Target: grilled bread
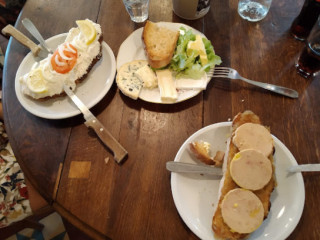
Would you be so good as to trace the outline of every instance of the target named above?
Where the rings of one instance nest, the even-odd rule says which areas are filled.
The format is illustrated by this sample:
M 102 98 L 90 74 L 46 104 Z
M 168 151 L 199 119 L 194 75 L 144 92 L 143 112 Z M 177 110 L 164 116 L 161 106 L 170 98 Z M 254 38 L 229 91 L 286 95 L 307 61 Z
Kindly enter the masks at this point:
M 270 199 L 271 194 L 275 186 L 275 182 L 273 158 L 273 151 L 267 158 L 271 161 L 272 167 L 272 174 L 271 179 L 262 189 L 256 190 L 251 191 L 246 189 L 241 188 L 233 179 L 231 175 L 230 168 L 231 162 L 234 158 L 237 153 L 239 156 L 239 151 L 238 147 L 234 144 L 233 139 L 235 135 L 237 128 L 244 124 L 249 123 L 259 124 L 261 127 L 261 122 L 258 116 L 250 111 L 246 111 L 235 116 L 232 123 L 232 135 L 231 139 L 229 143 L 228 149 L 225 160 L 226 168 L 223 179 L 221 182 L 221 188 L 219 200 L 218 205 L 214 214 L 212 222 L 212 228 L 214 232 L 217 239 L 242 239 L 248 237 L 250 231 L 238 231 L 238 232 L 230 227 L 230 216 L 227 217 L 223 216 L 222 208 L 228 203 L 229 199 L 226 195 L 231 195 L 235 189 L 242 190 L 246 191 L 252 193 L 260 199 L 262 206 L 261 210 L 262 211 L 263 218 L 260 219 L 261 221 L 252 231 L 256 230 L 256 229 L 268 215 L 271 204 Z M 238 203 L 235 202 L 233 207 L 238 207 Z M 230 203 L 229 208 L 224 212 L 230 211 Z M 244 221 L 237 222 L 243 224 Z M 246 207 L 250 208 L 249 203 Z M 235 218 L 231 218 L 232 222 Z M 248 218 L 253 216 L 249 215 Z M 239 192 L 242 194 L 243 192 Z M 254 215 L 256 215 L 257 211 Z M 232 194 L 235 195 L 236 193 Z M 273 149 L 274 152 L 274 146 Z
M 161 68 L 167 66 L 170 62 L 174 53 L 177 41 L 179 37 L 179 31 L 173 31 L 164 27 L 162 27 L 157 24 L 150 21 L 147 21 L 144 27 L 142 38 L 145 46 L 145 49 L 150 66 L 154 68 Z

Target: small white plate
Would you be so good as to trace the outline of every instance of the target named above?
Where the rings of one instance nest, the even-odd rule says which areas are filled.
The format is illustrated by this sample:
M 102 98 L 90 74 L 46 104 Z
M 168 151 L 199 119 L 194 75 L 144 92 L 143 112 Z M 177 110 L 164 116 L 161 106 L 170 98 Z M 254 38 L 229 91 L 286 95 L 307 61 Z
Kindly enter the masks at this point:
M 15 81 L 15 90 L 18 100 L 25 109 L 31 113 L 37 116 L 48 119 L 62 119 L 74 116 L 80 114 L 80 112 L 76 106 L 71 102 L 67 96 L 58 97 L 46 100 L 39 100 L 33 99 L 25 95 L 21 92 L 19 78 L 28 72 L 29 72 L 32 66 L 38 59 L 35 58 L 30 51 L 26 56 L 21 63 L 17 71 Z M 95 105 L 107 94 L 113 83 L 116 71 L 116 66 L 115 57 L 110 47 L 104 42 L 102 42 L 102 58 L 96 63 L 87 76 L 82 82 L 78 84 L 75 93 L 84 103 L 89 109 Z M 49 38 L 46 42 L 52 50 L 54 49 L 65 40 L 67 33 L 65 33 Z
M 277 184 L 271 196 L 271 208 L 268 216 L 263 223 L 248 239 L 265 240 L 282 240 L 287 238 L 295 228 L 299 221 L 303 210 L 305 198 L 305 191 L 303 179 L 301 173 L 288 174 L 286 170 L 289 166 L 298 165 L 294 157 L 282 142 L 273 136 L 275 147 L 275 152 L 274 156 L 276 173 L 275 171 Z M 220 180 L 212 176 L 196 174 L 191 174 L 171 173 L 171 185 L 173 197 L 176 207 L 181 217 L 186 224 L 200 239 L 207 240 L 215 240 L 214 234 L 211 227 L 214 210 L 218 202 L 218 193 Z M 231 122 L 223 122 L 207 126 L 199 130 L 187 139 L 178 151 L 174 161 L 195 163 L 188 150 L 189 143 L 194 141 L 201 140 L 209 142 L 211 145 L 212 154 L 218 150 L 223 151 L 227 148 L 227 140 L 230 136 L 231 132 Z
M 124 64 L 131 61 L 136 60 L 148 60 L 145 54 L 144 45 L 142 40 L 142 36 L 143 28 L 139 28 L 132 33 L 121 45 L 117 57 L 117 71 Z M 159 103 L 168 104 L 168 102 L 163 102 L 160 97 L 160 92 L 158 88 L 153 89 L 149 89 L 143 88 L 140 93 L 139 98 L 145 101 L 155 103 Z M 203 90 L 195 89 L 186 90 L 178 90 L 178 97 L 177 101 L 172 103 L 176 103 L 184 101 L 193 97 L 200 93 Z M 180 23 L 162 22 L 158 22 L 159 26 L 167 27 L 172 30 L 179 30 L 181 26 L 187 29 L 192 29 L 194 34 L 199 34 L 204 37 L 206 37 L 204 34 L 193 28 L 184 24 Z M 207 79 L 208 83 L 212 77 L 213 71 L 211 71 L 211 75 L 206 75 L 203 77 Z

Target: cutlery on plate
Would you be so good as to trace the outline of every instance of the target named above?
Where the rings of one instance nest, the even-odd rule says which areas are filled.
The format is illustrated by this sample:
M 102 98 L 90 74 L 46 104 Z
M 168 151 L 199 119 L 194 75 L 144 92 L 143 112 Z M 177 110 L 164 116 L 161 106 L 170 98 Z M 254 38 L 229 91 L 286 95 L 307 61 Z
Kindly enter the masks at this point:
M 86 121 L 85 124 L 88 127 L 93 129 L 104 144 L 112 151 L 114 155 L 114 159 L 119 163 L 126 157 L 128 153 L 103 125 L 102 124 L 91 112 L 85 105 L 73 92 L 68 86 L 64 85 L 64 90 L 66 93 L 82 113 Z
M 221 168 L 217 168 L 213 166 L 207 165 L 200 165 L 196 164 L 179 162 L 170 161 L 166 163 L 166 169 L 172 172 L 185 173 L 197 173 L 213 175 L 222 176 L 223 174 L 222 170 Z
M 22 23 L 24 26 L 29 32 L 34 37 L 38 40 L 42 48 L 44 48 L 49 53 L 53 53 L 53 51 L 49 48 L 44 39 L 38 30 L 30 19 L 26 18 L 25 17 L 22 21 Z
M 222 168 L 217 168 L 213 166 L 207 165 L 201 165 L 189 163 L 168 161 L 166 164 L 166 169 L 172 172 L 185 173 L 196 173 L 214 175 L 221 176 L 223 175 Z M 289 173 L 302 172 L 309 172 L 320 171 L 320 164 L 303 164 L 301 165 L 295 165 L 288 168 L 285 170 Z
M 214 68 L 213 77 L 236 79 L 239 79 L 244 81 L 248 83 L 265 89 L 291 98 L 298 98 L 298 92 L 292 89 L 291 89 L 284 87 L 266 83 L 260 82 L 255 81 L 247 79 L 241 76 L 240 75 L 235 69 L 224 67 L 216 67 Z
M 115 161 L 119 163 L 126 157 L 128 153 L 103 125 L 96 118 L 74 93 L 66 86 L 64 84 L 64 90 L 66 93 L 73 101 L 83 114 L 86 120 L 85 124 L 89 127 L 93 129 L 104 144 L 113 152 Z M 14 38 L 22 44 L 31 50 L 34 56 L 37 57 L 44 58 L 48 56 L 49 52 L 40 47 L 18 30 L 11 25 L 7 25 L 2 31 L 4 34 L 12 36 Z
M 295 165 L 288 168 L 287 171 L 290 172 L 294 173 L 295 172 L 313 172 L 320 171 L 320 164 L 304 164 L 300 165 Z

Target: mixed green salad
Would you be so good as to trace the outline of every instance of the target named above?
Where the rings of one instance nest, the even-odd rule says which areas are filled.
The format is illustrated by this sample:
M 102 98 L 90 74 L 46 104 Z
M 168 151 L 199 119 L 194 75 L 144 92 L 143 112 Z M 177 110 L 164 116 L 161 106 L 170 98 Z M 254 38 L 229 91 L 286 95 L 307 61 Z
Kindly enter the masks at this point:
M 195 79 L 199 79 L 203 76 L 204 72 L 209 72 L 210 68 L 221 63 L 221 58 L 215 54 L 213 46 L 209 40 L 199 35 L 194 34 L 191 29 L 188 30 L 181 26 L 180 30 L 180 34 L 174 54 L 170 64 L 169 63 L 169 68 L 176 72 L 176 77 L 179 78 L 183 77 Z M 202 42 L 196 41 L 202 38 Z

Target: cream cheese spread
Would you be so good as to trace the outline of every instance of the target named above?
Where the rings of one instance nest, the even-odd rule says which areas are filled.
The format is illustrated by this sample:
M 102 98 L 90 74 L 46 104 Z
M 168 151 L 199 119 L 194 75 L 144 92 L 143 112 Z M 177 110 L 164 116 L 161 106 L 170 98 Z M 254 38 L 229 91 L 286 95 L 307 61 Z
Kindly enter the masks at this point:
M 66 73 L 59 73 L 54 70 L 52 66 L 51 61 L 52 54 L 49 54 L 46 59 L 41 60 L 39 64 L 35 63 L 32 68 L 30 72 L 26 74 L 19 79 L 21 87 L 21 91 L 25 94 L 37 99 L 48 97 L 50 97 L 61 94 L 63 91 L 63 84 L 71 87 L 73 91 L 76 87 L 76 81 L 82 78 L 87 72 L 92 62 L 100 53 L 101 49 L 101 45 L 99 41 L 102 33 L 100 25 L 95 23 L 90 20 L 86 19 L 86 21 L 90 21 L 96 31 L 96 35 L 93 41 L 89 44 L 86 44 L 87 40 L 83 33 L 81 32 L 79 27 L 70 29 L 67 35 L 65 42 L 59 45 L 58 48 L 64 44 L 69 43 L 77 49 L 77 58 L 76 63 L 72 69 L 72 70 Z M 28 81 L 33 77 L 33 73 L 38 69 L 40 69 L 42 73 L 42 77 L 45 85 L 46 86 L 44 91 L 36 92 L 31 89 L 28 85 Z

